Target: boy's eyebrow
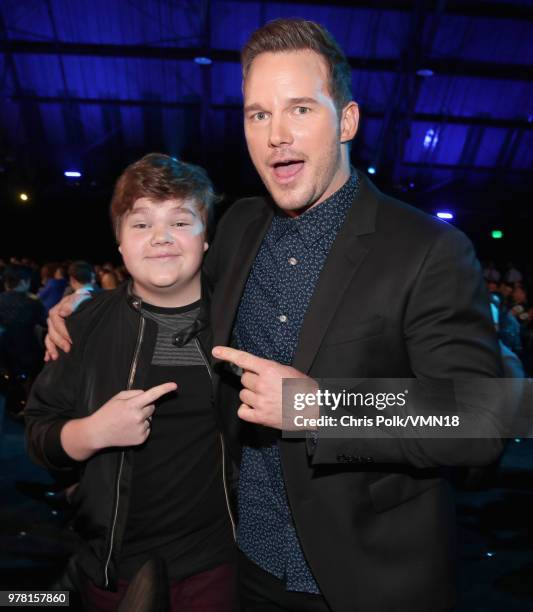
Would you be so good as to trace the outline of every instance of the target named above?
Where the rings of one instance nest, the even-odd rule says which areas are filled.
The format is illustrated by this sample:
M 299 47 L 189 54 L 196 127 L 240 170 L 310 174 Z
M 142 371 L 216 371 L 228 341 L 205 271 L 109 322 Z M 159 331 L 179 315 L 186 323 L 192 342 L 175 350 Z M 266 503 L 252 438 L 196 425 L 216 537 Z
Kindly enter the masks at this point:
M 178 206 L 171 209 L 170 208 L 168 212 L 182 211 L 190 214 L 193 216 L 197 216 L 196 212 L 184 205 Z M 129 214 L 131 215 L 136 213 L 140 213 L 149 212 L 154 209 L 151 207 L 135 207 L 130 210 Z

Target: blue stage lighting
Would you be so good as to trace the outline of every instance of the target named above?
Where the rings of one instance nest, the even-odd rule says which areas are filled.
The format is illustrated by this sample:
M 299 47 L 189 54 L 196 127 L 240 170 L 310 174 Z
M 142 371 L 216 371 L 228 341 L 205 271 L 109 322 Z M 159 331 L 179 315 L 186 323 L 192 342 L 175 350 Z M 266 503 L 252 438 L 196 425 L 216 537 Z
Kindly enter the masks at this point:
M 200 65 L 210 65 L 212 64 L 212 60 L 210 58 L 202 56 L 199 56 L 194 58 L 195 63 L 199 64 Z
M 440 211 L 438 212 L 437 213 L 437 217 L 441 219 L 450 220 L 454 218 L 454 217 L 453 213 L 446 211 Z
M 65 177 L 72 178 L 79 178 L 82 176 L 80 171 L 65 171 L 64 174 Z
M 376 172 L 376 168 L 373 166 L 369 166 L 367 170 L 369 174 L 374 175 Z
M 423 143 L 424 148 L 429 149 L 429 148 L 434 149 L 438 143 L 439 137 L 438 133 L 435 129 L 431 128 L 426 131 Z

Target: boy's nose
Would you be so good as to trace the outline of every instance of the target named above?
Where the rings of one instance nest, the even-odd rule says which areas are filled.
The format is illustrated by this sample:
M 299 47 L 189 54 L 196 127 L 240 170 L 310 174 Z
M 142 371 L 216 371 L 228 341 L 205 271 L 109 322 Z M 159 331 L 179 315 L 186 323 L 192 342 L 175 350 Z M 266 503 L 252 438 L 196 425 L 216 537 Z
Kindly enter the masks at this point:
M 168 230 L 162 230 L 164 229 L 158 230 L 156 229 L 153 234 L 151 243 L 155 245 L 160 244 L 170 244 L 174 242 L 172 235 Z

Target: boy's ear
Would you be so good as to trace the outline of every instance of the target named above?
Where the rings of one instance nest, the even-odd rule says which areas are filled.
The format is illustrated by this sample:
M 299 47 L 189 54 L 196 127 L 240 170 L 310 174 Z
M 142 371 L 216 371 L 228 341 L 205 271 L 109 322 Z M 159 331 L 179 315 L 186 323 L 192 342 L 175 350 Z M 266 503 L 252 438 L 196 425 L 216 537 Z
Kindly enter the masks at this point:
M 206 241 L 204 241 L 204 252 L 206 252 L 208 250 L 209 246 L 208 242 Z
M 117 248 L 118 248 L 118 250 L 122 255 L 121 245 L 119 244 Z

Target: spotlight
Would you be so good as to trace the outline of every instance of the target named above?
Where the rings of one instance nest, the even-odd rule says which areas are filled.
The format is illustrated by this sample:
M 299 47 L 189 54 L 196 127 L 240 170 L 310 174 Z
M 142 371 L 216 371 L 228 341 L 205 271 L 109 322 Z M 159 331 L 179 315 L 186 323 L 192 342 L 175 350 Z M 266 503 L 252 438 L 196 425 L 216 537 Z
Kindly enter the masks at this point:
M 20 200 L 25 202 L 29 200 L 29 196 L 25 193 L 20 193 L 19 196 Z
M 454 217 L 453 213 L 446 211 L 439 211 L 436 216 L 441 219 L 448 220 L 452 220 Z
M 373 175 L 376 174 L 376 168 L 373 166 L 369 166 L 367 170 L 369 174 Z
M 194 58 L 194 62 L 198 64 L 199 65 L 211 65 L 212 63 L 212 59 L 208 57 L 203 56 L 199 56 Z
M 491 235 L 492 238 L 495 239 L 502 239 L 503 237 L 503 232 L 500 230 L 492 230 Z
M 417 76 L 424 77 L 430 77 L 434 76 L 434 71 L 430 69 L 426 68 L 423 68 L 416 71 Z
M 82 176 L 81 173 L 82 172 L 70 170 L 64 172 L 64 176 L 70 178 L 79 178 Z
M 429 149 L 429 148 L 434 149 L 438 143 L 439 137 L 438 133 L 435 129 L 431 128 L 426 131 L 423 143 L 424 148 Z

